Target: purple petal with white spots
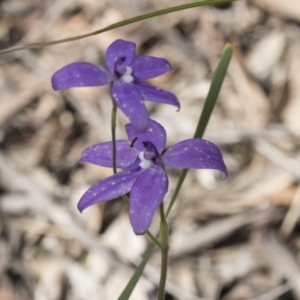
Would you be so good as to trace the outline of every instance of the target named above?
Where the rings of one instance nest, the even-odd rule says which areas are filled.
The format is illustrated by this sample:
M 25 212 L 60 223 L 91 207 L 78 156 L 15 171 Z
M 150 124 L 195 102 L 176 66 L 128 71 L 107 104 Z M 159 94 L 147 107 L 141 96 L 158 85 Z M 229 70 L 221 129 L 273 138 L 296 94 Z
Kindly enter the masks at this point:
M 113 158 L 113 151 L 112 142 L 106 142 L 91 146 L 85 149 L 82 153 L 80 161 L 82 162 L 86 162 L 97 165 L 107 167 L 114 167 L 112 162 Z M 130 142 L 126 140 L 117 140 L 116 143 L 116 167 L 122 169 L 127 167 L 134 163 L 139 153 L 137 149 L 130 147 Z
M 138 89 L 141 94 L 143 99 L 147 101 L 149 101 L 168 104 L 175 106 L 179 111 L 180 107 L 180 104 L 176 96 L 173 94 L 165 90 L 147 84 L 142 82 L 138 82 L 134 84 L 137 89 Z
M 135 126 L 137 130 L 141 131 L 145 131 L 147 127 L 148 123 L 148 112 L 144 104 L 140 94 L 133 85 L 126 83 L 118 81 L 114 81 L 112 88 L 112 95 L 116 103 L 119 108 L 129 119 L 131 123 Z
M 136 57 L 135 57 L 131 65 L 132 68 L 134 72 L 134 75 L 141 80 L 146 80 L 159 76 L 172 70 L 172 68 L 168 61 L 166 59 L 153 57 L 151 56 L 138 56 Z
M 92 64 L 83 62 L 75 62 L 77 63 L 72 63 L 66 66 L 55 72 L 51 79 L 52 83 L 53 90 L 61 90 L 74 87 L 81 87 L 102 86 L 107 84 L 111 82 L 112 77 L 107 71 L 100 68 Z
M 154 144 L 158 152 L 161 153 L 165 146 L 166 142 L 166 132 L 164 128 L 160 124 L 153 120 L 149 119 L 148 126 L 145 132 L 141 132 L 137 131 L 133 125 L 129 123 L 125 125 L 126 130 L 129 140 L 132 141 L 136 138 L 137 138 L 136 142 L 134 143 L 134 147 L 142 151 L 145 149 L 144 144 L 143 146 L 142 142 L 150 142 Z
M 123 61 L 122 64 L 125 67 L 130 65 L 135 57 L 136 45 L 135 43 L 118 39 L 109 46 L 106 53 L 106 65 L 109 71 L 113 74 L 115 70 L 115 65 L 116 61 L 120 59 Z
M 122 171 L 122 172 L 113 175 L 97 183 L 90 188 L 81 198 L 77 206 L 79 211 L 81 212 L 88 207 L 95 204 L 111 200 L 123 195 L 124 195 L 130 191 L 132 187 L 134 182 L 141 172 Z
M 167 166 L 175 168 L 186 169 L 213 169 L 221 171 L 220 179 L 225 180 L 228 176 L 227 169 L 224 163 L 223 158 L 221 152 L 218 147 L 214 144 L 205 140 L 201 139 L 190 139 L 181 142 L 175 145 L 168 150 L 163 154 L 162 159 L 162 163 Z
M 141 235 L 145 233 L 148 229 L 151 223 L 154 214 L 157 209 L 163 200 L 165 195 L 168 190 L 168 179 L 166 174 L 163 168 L 159 165 L 155 165 L 142 173 L 135 181 L 130 194 L 130 208 L 129 212 L 130 220 L 131 224 L 136 235 Z

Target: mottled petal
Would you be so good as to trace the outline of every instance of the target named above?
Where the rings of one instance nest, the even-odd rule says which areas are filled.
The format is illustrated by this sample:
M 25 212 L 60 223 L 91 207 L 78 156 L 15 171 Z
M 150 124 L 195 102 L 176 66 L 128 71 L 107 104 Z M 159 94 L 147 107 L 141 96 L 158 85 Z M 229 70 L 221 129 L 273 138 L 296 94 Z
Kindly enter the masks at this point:
M 135 43 L 118 39 L 109 46 L 106 53 L 106 65 L 109 71 L 113 74 L 115 70 L 115 64 L 118 59 L 122 59 L 123 61 L 123 66 L 129 66 L 132 62 L 135 56 L 136 47 Z
M 141 80 L 146 80 L 159 76 L 172 70 L 172 68 L 168 61 L 166 59 L 153 57 L 151 56 L 139 56 L 135 57 L 131 66 L 134 72 L 134 75 Z
M 141 82 L 137 82 L 136 84 L 135 82 L 135 87 L 138 89 L 141 94 L 143 99 L 147 101 L 149 101 L 168 104 L 175 106 L 179 110 L 180 108 L 180 104 L 176 96 L 173 94 L 165 90 Z
M 79 211 L 81 212 L 88 207 L 95 204 L 111 200 L 123 195 L 124 195 L 130 191 L 137 177 L 139 176 L 140 172 L 123 171 L 113 175 L 99 182 L 91 187 L 81 198 L 77 206 Z
M 221 151 L 219 149 L 216 145 L 212 143 L 202 139 L 190 139 L 181 142 L 175 145 L 168 150 L 163 154 L 162 159 L 163 164 L 170 167 L 184 169 L 182 168 L 191 169 L 213 169 L 221 171 L 221 180 L 225 180 L 228 176 L 227 169 L 224 163 Z
M 144 104 L 140 94 L 135 88 L 132 84 L 124 83 L 125 82 L 114 81 L 112 88 L 112 95 L 117 105 L 122 112 L 128 117 L 130 121 L 135 127 L 139 131 L 145 131 L 147 127 L 148 123 L 148 112 Z
M 55 72 L 51 79 L 52 83 L 53 90 L 61 90 L 70 88 L 75 87 L 81 87 L 102 86 L 108 84 L 111 80 L 111 75 L 107 71 L 100 68 L 92 64 L 83 62 L 75 62 L 77 63 L 72 63 L 66 66 Z
M 148 229 L 150 225 L 155 212 L 163 200 L 165 195 L 168 190 L 168 179 L 166 174 L 163 168 L 159 165 L 155 165 L 142 173 L 136 180 L 132 188 L 130 195 L 130 209 L 129 213 L 130 219 L 131 224 L 136 235 L 141 235 L 145 233 Z
M 145 148 L 142 142 L 150 142 L 154 144 L 158 152 L 161 153 L 165 146 L 166 142 L 166 132 L 165 130 L 160 124 L 153 120 L 149 119 L 148 126 L 145 132 L 138 132 L 135 127 L 131 124 L 130 123 L 125 125 L 126 130 L 129 140 L 132 141 L 136 138 L 137 138 L 134 144 L 134 147 L 140 150 L 144 150 Z
M 105 142 L 100 144 L 94 145 L 87 148 L 82 153 L 80 161 L 82 162 L 86 162 L 97 165 L 107 167 L 114 167 L 112 162 L 113 158 L 113 146 L 112 142 Z M 116 168 L 125 168 L 133 164 L 137 158 L 139 152 L 136 148 L 130 147 L 130 142 L 126 140 L 117 140 L 116 143 Z

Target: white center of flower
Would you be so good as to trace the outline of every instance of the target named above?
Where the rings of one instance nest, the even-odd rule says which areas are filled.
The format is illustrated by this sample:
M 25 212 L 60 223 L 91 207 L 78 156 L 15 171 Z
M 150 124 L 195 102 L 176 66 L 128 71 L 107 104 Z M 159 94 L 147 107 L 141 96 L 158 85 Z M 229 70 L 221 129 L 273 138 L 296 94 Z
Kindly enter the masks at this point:
M 132 75 L 132 68 L 127 66 L 126 69 L 125 73 L 121 76 L 121 80 L 127 83 L 129 83 L 133 82 L 134 79 Z
M 150 160 L 148 160 L 144 158 L 144 151 L 143 151 L 139 153 L 139 158 L 141 161 L 139 165 L 143 170 L 145 170 L 153 166 L 155 164 Z

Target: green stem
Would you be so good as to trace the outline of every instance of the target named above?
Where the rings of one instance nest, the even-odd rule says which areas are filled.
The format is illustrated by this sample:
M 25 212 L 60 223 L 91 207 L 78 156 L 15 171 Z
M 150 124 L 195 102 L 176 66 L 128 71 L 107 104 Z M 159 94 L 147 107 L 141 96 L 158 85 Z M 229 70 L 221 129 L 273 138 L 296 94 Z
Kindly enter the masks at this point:
M 111 131 L 112 135 L 113 155 L 113 171 L 115 175 L 117 173 L 116 162 L 116 120 L 117 108 L 116 104 L 114 100 L 112 100 L 113 105 L 112 109 L 111 118 Z
M 111 116 L 111 131 L 112 135 L 113 155 L 113 171 L 115 175 L 117 173 L 116 162 L 116 121 L 117 107 L 115 102 L 113 99 L 113 104 Z M 161 244 L 154 236 L 150 231 L 147 231 L 147 235 L 149 238 L 157 247 L 161 249 Z M 126 205 L 129 206 L 129 200 L 127 196 L 128 195 L 123 195 L 122 197 Z
M 162 245 L 152 233 L 148 230 L 146 233 L 149 239 L 160 249 L 162 249 Z
M 167 223 L 164 211 L 163 201 L 160 206 L 160 214 L 161 220 L 160 225 L 161 245 L 162 245 L 161 250 L 161 273 L 159 286 L 158 293 L 158 300 L 164 300 L 165 296 L 165 287 L 167 275 L 168 263 L 168 253 L 169 245 L 168 241 L 169 237 L 168 223 Z

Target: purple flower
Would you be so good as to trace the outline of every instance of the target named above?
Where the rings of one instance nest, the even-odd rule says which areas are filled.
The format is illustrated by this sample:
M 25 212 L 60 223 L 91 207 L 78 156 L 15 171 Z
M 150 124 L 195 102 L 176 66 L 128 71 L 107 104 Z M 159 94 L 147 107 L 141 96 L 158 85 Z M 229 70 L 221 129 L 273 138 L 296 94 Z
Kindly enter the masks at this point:
M 81 198 L 78 204 L 78 208 L 81 212 L 88 207 L 92 205 L 114 199 L 130 192 L 130 200 L 129 209 L 130 221 L 134 231 L 138 235 L 144 234 L 150 226 L 153 216 L 168 190 L 168 178 L 163 166 L 172 167 L 182 169 L 186 168 L 201 169 L 215 169 L 221 171 L 221 180 L 227 179 L 227 170 L 220 151 L 217 146 L 212 143 L 202 139 L 189 139 L 181 142 L 170 148 L 163 155 L 162 152 L 166 143 L 166 133 L 164 128 L 158 123 L 149 119 L 149 125 L 146 131 L 142 133 L 136 130 L 134 126 L 130 123 L 126 125 L 126 129 L 129 140 L 120 140 L 116 141 L 117 154 L 116 157 L 116 166 L 122 170 L 118 173 L 111 176 L 97 183 L 88 190 Z M 112 167 L 112 142 L 106 142 L 89 147 L 83 151 L 80 161 L 107 167 Z
M 145 131 L 148 125 L 149 118 L 147 110 L 144 104 L 144 100 L 170 104 L 175 106 L 179 109 L 180 105 L 176 96 L 169 92 L 145 83 L 144 81 L 161 75 L 172 70 L 168 61 L 164 59 L 148 56 L 135 56 L 136 44 L 132 42 L 121 40 L 119 39 L 112 43 L 107 50 L 106 55 L 106 65 L 109 72 L 94 65 L 89 63 L 81 62 L 72 63 L 57 71 L 52 78 L 52 85 L 54 90 L 61 90 L 73 87 L 81 87 L 100 86 L 112 83 L 111 93 L 118 107 L 129 119 L 138 131 Z

